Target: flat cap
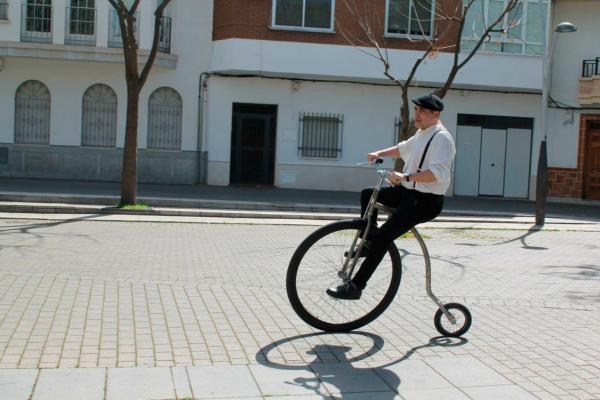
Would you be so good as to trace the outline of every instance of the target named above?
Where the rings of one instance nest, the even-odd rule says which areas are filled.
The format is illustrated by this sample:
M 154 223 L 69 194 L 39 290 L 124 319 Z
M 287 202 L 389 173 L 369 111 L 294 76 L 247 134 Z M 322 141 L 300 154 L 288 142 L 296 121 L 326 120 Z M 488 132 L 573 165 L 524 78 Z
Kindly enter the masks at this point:
M 441 111 L 444 109 L 444 105 L 442 101 L 439 97 L 434 94 L 429 94 L 417 98 L 412 100 L 413 103 L 423 108 L 428 109 L 434 111 Z

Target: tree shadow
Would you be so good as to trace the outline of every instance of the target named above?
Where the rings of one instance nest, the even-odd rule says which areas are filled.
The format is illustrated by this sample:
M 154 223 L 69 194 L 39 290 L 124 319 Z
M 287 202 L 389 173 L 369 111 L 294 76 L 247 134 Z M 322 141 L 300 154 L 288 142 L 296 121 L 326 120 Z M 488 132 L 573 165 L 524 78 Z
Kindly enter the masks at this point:
M 324 336 L 333 337 L 331 333 L 319 332 L 281 339 L 262 348 L 256 353 L 256 360 L 261 364 L 270 368 L 285 370 L 296 370 L 300 373 L 307 372 L 313 373 L 315 377 L 299 377 L 285 383 L 294 386 L 300 386 L 318 395 L 326 396 L 334 400 L 341 400 L 357 393 L 377 392 L 377 400 L 395 399 L 403 379 L 393 371 L 386 368 L 408 360 L 412 355 L 421 349 L 439 347 L 449 347 L 460 346 L 468 342 L 463 338 L 456 339 L 443 337 L 430 338 L 429 342 L 412 348 L 401 358 L 380 366 L 369 368 L 354 367 L 353 363 L 367 359 L 382 350 L 385 341 L 379 335 L 363 332 L 349 332 L 344 335 L 357 335 L 369 338 L 372 342 L 371 348 L 359 356 L 349 358 L 352 347 L 341 345 L 323 344 L 316 344 L 305 353 L 315 356 L 314 360 L 304 365 L 298 364 L 294 365 L 277 363 L 269 359 L 269 355 L 281 346 L 298 340 L 303 341 L 308 338 Z M 334 354 L 337 362 L 323 362 L 323 354 Z M 374 382 L 381 382 L 384 386 L 380 385 L 376 387 Z
M 12 225 L 8 225 L 0 227 L 0 238 L 7 239 L 7 236 L 13 234 L 19 234 L 19 239 L 14 239 L 11 243 L 7 244 L 5 239 L 1 241 L 5 243 L 0 243 L 0 252 L 8 248 L 15 250 L 20 254 L 24 255 L 28 249 L 37 248 L 44 239 L 44 234 L 39 234 L 36 230 L 74 223 L 93 220 L 101 216 L 101 214 L 94 214 L 90 215 L 80 216 L 74 218 L 70 218 L 52 221 L 37 222 L 26 224 Z M 80 235 L 56 234 L 54 235 L 84 237 L 93 242 L 97 242 L 92 235 Z M 35 242 L 28 244 L 21 244 L 32 240 Z
M 478 247 L 495 246 L 502 245 L 518 241 L 522 242 L 522 248 L 529 250 L 548 250 L 548 248 L 539 246 L 532 246 L 527 244 L 527 238 L 532 235 L 542 230 L 542 228 L 538 225 L 532 225 L 527 231 L 527 232 L 515 238 L 500 242 L 488 244 L 461 243 L 454 243 L 457 245 L 473 247 Z

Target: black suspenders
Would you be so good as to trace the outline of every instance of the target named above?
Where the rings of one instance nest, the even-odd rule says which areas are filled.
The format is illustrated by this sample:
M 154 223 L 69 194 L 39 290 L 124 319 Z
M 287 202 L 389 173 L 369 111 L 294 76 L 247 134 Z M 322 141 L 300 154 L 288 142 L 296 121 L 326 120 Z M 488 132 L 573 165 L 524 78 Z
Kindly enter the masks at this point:
M 431 143 L 437 133 L 442 131 L 442 129 L 441 129 L 437 131 L 436 131 L 429 140 L 424 150 L 420 163 L 416 172 L 421 172 L 421 169 L 423 165 L 425 157 L 427 153 Z M 413 182 L 413 188 L 417 187 L 416 186 L 416 182 Z

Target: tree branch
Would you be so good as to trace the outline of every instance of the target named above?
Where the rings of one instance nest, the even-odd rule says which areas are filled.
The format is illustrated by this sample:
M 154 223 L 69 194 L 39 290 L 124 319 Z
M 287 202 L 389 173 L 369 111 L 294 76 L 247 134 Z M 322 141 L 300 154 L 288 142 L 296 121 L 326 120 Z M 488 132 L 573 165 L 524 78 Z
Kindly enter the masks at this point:
M 158 50 L 160 38 L 160 34 L 161 22 L 163 15 L 165 9 L 172 0 L 163 0 L 161 4 L 157 8 L 154 14 L 155 15 L 154 28 L 154 33 L 151 51 L 138 81 L 138 87 L 142 87 L 146 81 L 149 75 L 151 69 L 156 58 Z

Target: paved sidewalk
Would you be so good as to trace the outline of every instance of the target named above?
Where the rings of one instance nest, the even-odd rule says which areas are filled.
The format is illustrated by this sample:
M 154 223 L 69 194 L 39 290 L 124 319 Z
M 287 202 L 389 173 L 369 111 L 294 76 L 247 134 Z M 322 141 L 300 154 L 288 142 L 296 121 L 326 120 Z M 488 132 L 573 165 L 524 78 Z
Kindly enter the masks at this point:
M 200 209 L 255 210 L 286 212 L 359 213 L 359 193 L 351 192 L 229 186 L 187 185 L 163 185 L 141 184 L 138 187 L 138 200 L 142 203 L 155 207 L 171 208 Z M 36 212 L 31 204 L 43 203 L 45 207 L 38 207 L 39 212 L 77 212 L 65 205 L 81 205 L 113 206 L 119 202 L 120 183 L 3 178 L 0 179 L 0 211 L 11 212 Z M 533 216 L 535 209 L 535 203 L 530 201 L 487 198 L 474 198 L 446 197 L 443 215 L 482 215 L 503 217 L 522 216 Z M 564 203 L 548 202 L 547 217 L 595 220 L 600 221 L 600 202 L 580 202 Z M 52 203 L 64 203 L 61 208 Z
M 422 254 L 410 236 L 397 241 L 404 254 L 402 284 L 394 304 L 375 322 L 350 334 L 324 334 L 307 327 L 291 310 L 285 292 L 285 270 L 295 248 L 315 227 L 310 225 L 248 224 L 235 219 L 183 221 L 188 223 L 151 222 L 153 217 L 117 216 L 123 220 L 106 220 L 98 216 L 52 220 L 0 219 L 0 399 L 124 399 L 131 400 L 216 399 L 444 399 L 473 400 L 538 399 L 600 399 L 600 307 L 599 232 L 515 229 L 460 229 L 456 222 L 422 227 L 433 261 L 433 291 L 444 301 L 466 303 L 474 317 L 473 326 L 463 339 L 441 339 L 433 326 L 434 304 L 424 295 Z

